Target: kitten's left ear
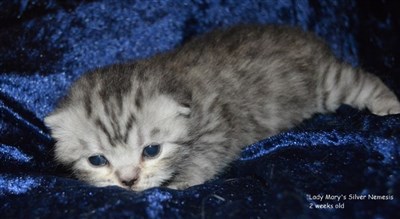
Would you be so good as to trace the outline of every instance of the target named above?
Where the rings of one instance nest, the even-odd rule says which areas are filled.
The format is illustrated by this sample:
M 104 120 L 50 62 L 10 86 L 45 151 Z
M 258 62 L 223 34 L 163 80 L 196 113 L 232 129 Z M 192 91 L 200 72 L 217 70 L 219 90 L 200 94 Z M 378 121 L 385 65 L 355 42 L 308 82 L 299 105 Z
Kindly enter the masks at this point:
M 180 104 L 178 108 L 178 113 L 183 116 L 186 117 L 190 117 L 191 109 L 189 104 L 183 103 L 185 104 Z

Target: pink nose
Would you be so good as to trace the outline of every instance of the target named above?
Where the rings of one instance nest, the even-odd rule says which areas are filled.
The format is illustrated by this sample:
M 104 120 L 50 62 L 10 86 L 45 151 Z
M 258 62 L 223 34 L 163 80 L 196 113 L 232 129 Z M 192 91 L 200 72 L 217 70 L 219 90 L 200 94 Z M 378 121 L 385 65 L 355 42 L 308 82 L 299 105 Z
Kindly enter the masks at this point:
M 135 178 L 128 180 L 130 181 L 124 180 L 122 180 L 121 183 L 129 187 L 132 187 L 130 186 L 134 185 L 138 178 L 137 177 Z
M 120 168 L 116 173 L 121 183 L 126 186 L 130 187 L 135 184 L 139 177 L 139 172 L 140 172 L 139 168 L 129 167 L 122 167 L 124 168 Z

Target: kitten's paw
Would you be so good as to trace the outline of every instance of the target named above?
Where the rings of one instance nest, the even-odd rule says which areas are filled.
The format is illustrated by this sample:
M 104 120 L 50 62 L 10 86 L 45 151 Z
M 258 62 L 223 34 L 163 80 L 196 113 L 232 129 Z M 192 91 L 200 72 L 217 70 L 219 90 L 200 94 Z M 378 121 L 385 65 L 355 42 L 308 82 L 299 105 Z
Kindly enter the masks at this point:
M 373 108 L 372 106 L 371 112 L 377 115 L 383 116 L 388 115 L 396 114 L 400 114 L 400 104 L 397 100 L 395 101 L 383 101 L 379 104 L 375 104 Z

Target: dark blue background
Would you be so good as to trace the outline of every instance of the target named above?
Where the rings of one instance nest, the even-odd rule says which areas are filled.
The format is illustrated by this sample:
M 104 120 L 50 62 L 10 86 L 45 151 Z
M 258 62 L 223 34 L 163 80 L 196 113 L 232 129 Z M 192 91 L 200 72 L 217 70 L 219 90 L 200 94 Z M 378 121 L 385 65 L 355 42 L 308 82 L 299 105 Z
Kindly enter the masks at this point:
M 138 193 L 124 190 L 116 187 L 96 188 L 68 177 L 69 172 L 55 165 L 52 159 L 53 143 L 42 119 L 52 110 L 74 80 L 88 70 L 113 63 L 143 58 L 172 49 L 191 37 L 221 26 L 229 26 L 239 23 L 272 23 L 299 26 L 306 30 L 312 31 L 326 40 L 338 58 L 365 69 L 377 75 L 400 96 L 400 6 L 396 1 L 370 0 L 349 1 L 281 0 L 257 1 L 210 0 L 154 1 L 147 0 L 127 1 L 107 0 L 101 1 L 12 0 L 0 1 L 0 217 L 130 217 L 169 218 L 173 217 L 198 218 L 300 217 L 307 218 L 400 218 L 400 115 L 380 117 L 345 106 L 341 107 L 336 113 L 316 116 L 293 129 L 250 146 L 243 151 L 241 158 L 216 180 L 181 191 L 156 188 Z M 319 210 L 308 207 L 319 202 L 307 200 L 307 195 L 332 194 L 344 195 L 357 194 L 394 195 L 394 201 L 344 201 L 344 209 Z M 325 200 L 321 203 L 339 203 Z

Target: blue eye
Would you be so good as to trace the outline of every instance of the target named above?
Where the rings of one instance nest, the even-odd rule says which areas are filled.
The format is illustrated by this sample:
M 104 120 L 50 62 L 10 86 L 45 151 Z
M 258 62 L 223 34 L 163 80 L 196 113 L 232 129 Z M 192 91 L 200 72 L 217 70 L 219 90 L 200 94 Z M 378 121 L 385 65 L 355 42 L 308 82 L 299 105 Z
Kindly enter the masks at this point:
M 149 145 L 144 148 L 143 151 L 143 156 L 149 158 L 153 158 L 159 154 L 160 150 L 160 145 L 156 144 L 152 144 L 154 145 Z
M 90 156 L 88 159 L 91 164 L 95 166 L 104 166 L 108 164 L 108 161 L 104 155 L 92 155 L 94 156 Z

